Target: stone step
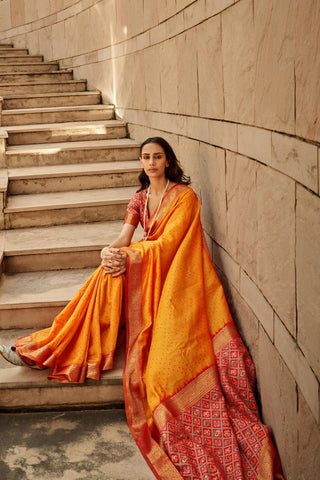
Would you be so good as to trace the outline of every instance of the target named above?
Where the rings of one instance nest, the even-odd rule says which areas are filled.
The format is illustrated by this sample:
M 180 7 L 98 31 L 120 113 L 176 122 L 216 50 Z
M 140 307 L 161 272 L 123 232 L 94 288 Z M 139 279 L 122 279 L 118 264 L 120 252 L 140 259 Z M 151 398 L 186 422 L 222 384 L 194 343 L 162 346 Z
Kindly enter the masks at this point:
M 103 121 L 79 122 L 54 123 L 30 125 L 11 126 L 5 127 L 8 134 L 7 145 L 24 145 L 28 144 L 60 142 L 85 141 L 126 137 L 127 132 L 126 127 L 126 123 L 116 120 L 107 120 Z
M 54 318 L 62 309 L 74 296 L 87 279 L 93 272 L 96 268 L 85 268 L 83 269 L 73 269 L 56 271 L 44 271 L 10 274 L 5 273 L 1 276 L 0 285 L 0 330 L 29 328 L 38 329 L 50 326 Z
M 97 90 L 93 91 L 89 91 L 50 93 L 19 94 L 8 94 L 4 96 L 3 103 L 3 109 L 39 108 L 56 107 L 83 105 L 93 105 L 101 103 L 101 93 Z
M 6 152 L 6 161 L 8 167 L 15 167 L 45 165 L 54 165 L 65 164 L 107 162 L 127 160 L 137 160 L 139 156 L 139 152 L 140 144 L 133 140 L 126 138 L 120 139 L 96 140 L 89 141 L 39 144 L 8 146 Z
M 44 408 L 46 409 L 71 406 L 81 406 L 118 405 L 124 403 L 122 380 L 125 353 L 123 345 L 117 349 L 115 356 L 113 369 L 102 373 L 100 381 L 88 380 L 83 384 L 65 384 L 53 382 L 48 379 L 48 368 L 41 371 L 26 367 L 18 367 L 10 364 L 0 357 L 0 409 L 3 410 Z M 31 329 L 14 329 L 0 333 L 0 342 L 7 345 L 14 344 L 15 339 L 29 334 L 38 327 Z
M 37 71 L 36 65 L 34 68 L 36 71 L 34 72 L 22 72 L 4 73 L 0 73 L 0 87 L 5 84 L 14 83 L 33 83 L 38 82 L 54 83 L 62 81 L 69 81 L 73 79 L 73 70 L 62 70 L 45 72 L 41 71 Z
M 11 43 L 3 43 L 1 44 L 0 45 L 0 49 L 4 49 L 13 48 L 13 44 Z
M 123 219 L 125 215 L 126 207 L 130 199 L 137 189 L 136 187 L 116 187 L 114 188 L 109 188 L 71 192 L 48 193 L 10 196 L 7 199 L 7 206 L 4 210 L 5 229 L 26 228 L 40 226 L 60 225 L 78 223 L 95 222 L 109 220 Z
M 75 106 L 55 107 L 24 109 L 20 109 L 2 110 L 2 127 L 6 126 L 25 125 L 29 124 L 50 123 L 77 122 L 77 121 L 104 120 L 114 119 L 114 105 L 87 105 Z
M 12 94 L 16 95 L 21 93 L 26 94 L 36 93 L 34 94 L 43 93 L 73 92 L 86 91 L 86 80 L 68 80 L 70 81 L 43 82 L 37 81 L 39 82 L 16 83 L 0 84 L 0 96 L 7 96 L 8 94 Z
M 2 48 L 1 49 L 1 53 L 0 51 L 1 56 L 9 56 L 13 55 L 18 56 L 27 56 L 28 54 L 28 49 L 23 49 L 8 47 L 4 47 Z
M 123 161 L 121 162 L 113 162 L 82 164 L 78 164 L 14 168 L 10 168 L 8 172 L 8 177 L 9 181 L 8 192 L 11 195 L 43 193 L 97 189 L 109 187 L 116 187 L 137 185 L 138 176 L 141 170 L 140 162 L 136 161 Z
M 42 55 L 35 55 L 21 56 L 13 54 L 4 56 L 3 57 L 0 49 L 0 63 L 12 64 L 19 63 L 19 64 L 24 63 L 40 63 L 44 60 Z
M 110 244 L 119 234 L 123 224 L 123 220 L 45 227 L 3 231 L 4 239 L 4 253 L 3 268 L 6 273 L 16 273 L 73 269 L 96 267 L 100 264 L 100 253 L 102 248 Z M 143 228 L 138 225 L 132 241 L 139 241 L 143 236 Z
M 0 73 L 2 74 L 28 72 L 26 73 L 43 72 L 51 72 L 59 70 L 59 65 L 57 62 L 37 63 L 16 63 L 14 64 L 2 63 L 0 59 Z M 0 53 L 1 56 L 1 50 Z

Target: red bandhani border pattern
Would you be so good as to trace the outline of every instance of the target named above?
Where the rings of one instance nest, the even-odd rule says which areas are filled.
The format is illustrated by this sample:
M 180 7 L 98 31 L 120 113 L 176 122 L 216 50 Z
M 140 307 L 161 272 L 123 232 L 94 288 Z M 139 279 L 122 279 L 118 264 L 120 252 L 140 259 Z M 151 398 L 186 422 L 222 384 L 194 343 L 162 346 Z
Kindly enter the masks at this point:
M 190 408 L 167 423 L 161 431 L 164 446 L 172 461 L 185 480 L 249 480 L 257 478 L 261 448 L 264 441 L 269 435 L 268 427 L 261 423 L 258 410 L 253 391 L 255 379 L 255 371 L 253 363 L 241 339 L 234 339 L 216 355 L 217 366 L 221 385 L 211 390 Z

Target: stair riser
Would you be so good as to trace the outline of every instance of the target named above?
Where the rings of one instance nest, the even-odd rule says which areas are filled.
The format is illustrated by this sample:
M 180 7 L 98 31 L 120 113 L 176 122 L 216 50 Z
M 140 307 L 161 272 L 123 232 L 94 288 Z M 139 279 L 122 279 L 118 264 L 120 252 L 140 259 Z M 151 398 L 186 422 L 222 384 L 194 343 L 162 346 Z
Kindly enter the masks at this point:
M 2 117 L 2 126 L 29 125 L 33 124 L 52 123 L 70 122 L 81 121 L 110 120 L 114 118 L 114 114 L 113 110 L 102 109 L 100 110 L 67 111 L 63 112 L 53 112 L 16 114 L 4 115 Z
M 16 308 L 0 309 L 0 329 L 4 330 L 17 329 L 22 329 L 31 328 L 35 330 L 46 328 L 52 324 L 53 320 L 61 311 L 67 302 L 57 306 L 53 306 L 25 308 L 14 309 Z
M 73 72 L 62 72 L 64 73 L 56 72 L 50 73 L 31 73 L 23 74 L 25 73 L 0 74 L 0 86 L 3 84 L 7 84 L 12 82 L 17 83 L 21 83 L 38 82 L 36 81 L 44 82 L 48 82 L 48 83 L 60 81 L 69 81 L 73 79 Z
M 5 48 L 1 48 L 0 55 L 1 56 L 13 56 L 11 55 L 18 56 L 27 56 L 28 54 L 28 50 L 26 49 L 21 49 Z
M 126 137 L 126 126 L 115 127 L 111 126 L 110 127 L 104 126 L 102 127 L 88 126 L 86 127 L 70 129 L 52 130 L 44 131 L 8 133 L 8 145 L 17 145 L 36 144 L 51 143 L 75 141 L 82 141 L 108 139 L 121 138 Z
M 7 166 L 9 167 L 40 166 L 52 165 L 71 164 L 92 163 L 107 162 L 126 160 L 137 160 L 139 156 L 139 147 L 118 148 L 102 148 L 78 150 L 69 150 L 54 152 L 50 154 L 32 153 L 17 154 L 15 153 L 7 152 L 6 158 Z
M 88 93 L 87 95 L 79 95 L 61 96 L 45 97 L 23 98 L 4 98 L 3 103 L 3 109 L 35 108 L 50 107 L 76 106 L 83 105 L 95 105 L 101 103 L 101 98 L 100 93 L 92 94 Z
M 26 73 L 26 72 L 30 73 L 37 72 L 45 72 L 43 73 L 53 72 L 57 71 L 59 67 L 57 63 L 49 64 L 45 64 L 19 65 L 11 64 L 1 65 L 1 59 L 0 61 L 0 74 L 17 73 L 21 72 Z
M 14 64 L 17 63 L 39 63 L 43 62 L 43 56 L 39 55 L 31 56 L 14 56 L 13 54 L 10 56 L 2 56 L 1 49 L 0 51 L 0 63 Z
M 112 173 L 90 175 L 72 176 L 50 178 L 46 178 L 13 180 L 9 181 L 9 187 L 8 191 L 10 195 L 28 194 L 41 193 L 60 192 L 86 190 L 114 187 L 132 186 L 136 185 L 140 169 L 139 171 L 134 172 Z
M 45 408 L 44 409 L 71 406 L 99 406 L 116 405 L 123 404 L 124 401 L 122 385 L 104 385 L 106 384 L 90 385 L 86 384 L 82 385 L 71 385 L 67 387 L 58 383 L 43 388 L 27 386 L 24 388 L 5 388 L 1 389 L 0 407 L 2 411 L 6 409 L 11 410 L 15 408 L 23 407 L 24 409 Z
M 25 228 L 39 226 L 61 225 L 79 223 L 95 222 L 111 220 L 119 220 L 125 217 L 126 207 L 128 202 L 127 201 L 123 204 L 119 204 L 92 206 L 59 209 L 55 210 L 47 210 L 5 213 L 5 229 L 10 229 Z
M 103 245 L 95 250 L 72 251 L 57 253 L 49 253 L 29 255 L 18 255 L 7 257 L 5 257 L 4 266 L 4 271 L 7 273 L 18 273 L 44 271 L 50 271 L 71 269 L 88 268 L 100 266 L 100 253 Z
M 14 86 L 8 85 L 9 86 L 4 86 L 0 84 L 0 95 L 27 94 L 49 93 L 51 92 L 55 93 L 62 92 L 69 92 L 86 91 L 86 81 L 74 81 L 71 83 L 66 83 L 62 82 L 58 83 L 31 84 L 19 84 Z

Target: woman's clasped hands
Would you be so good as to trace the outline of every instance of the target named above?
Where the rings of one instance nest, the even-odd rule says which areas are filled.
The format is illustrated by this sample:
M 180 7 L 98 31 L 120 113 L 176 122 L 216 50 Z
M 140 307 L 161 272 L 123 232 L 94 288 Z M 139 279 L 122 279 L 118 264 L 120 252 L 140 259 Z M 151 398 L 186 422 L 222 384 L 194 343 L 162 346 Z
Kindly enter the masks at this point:
M 126 253 L 116 248 L 108 247 L 104 247 L 101 252 L 101 265 L 105 271 L 106 274 L 112 274 L 112 277 L 117 277 L 121 275 L 126 272 L 127 257 Z

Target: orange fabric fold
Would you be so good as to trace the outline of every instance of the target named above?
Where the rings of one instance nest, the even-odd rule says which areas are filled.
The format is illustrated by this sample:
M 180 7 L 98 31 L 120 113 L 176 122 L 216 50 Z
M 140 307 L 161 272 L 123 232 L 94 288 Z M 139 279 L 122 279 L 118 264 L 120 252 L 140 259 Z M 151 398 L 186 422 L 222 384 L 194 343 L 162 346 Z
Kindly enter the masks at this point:
M 102 267 L 99 267 L 89 278 L 72 300 L 55 319 L 51 327 L 34 333 L 16 340 L 16 345 L 20 355 L 34 361 L 41 368 L 50 367 L 49 378 L 55 381 L 77 383 L 83 383 L 86 377 L 98 380 L 100 376 L 100 371 L 113 368 L 113 359 L 118 337 L 119 327 L 124 321 L 124 312 L 122 307 L 123 299 L 124 277 L 113 278 L 105 273 Z
M 271 440 L 269 430 L 261 422 L 253 393 L 255 373 L 253 364 L 236 330 L 221 286 L 210 258 L 200 221 L 200 204 L 192 189 L 183 185 L 175 185 L 165 195 L 157 217 L 152 216 L 148 219 L 146 230 L 153 226 L 147 241 L 136 242 L 123 249 L 127 254 L 127 274 L 119 278 L 106 275 L 101 267 L 94 272 L 74 298 L 56 318 L 52 327 L 15 341 L 20 355 L 37 363 L 40 368 L 50 367 L 49 379 L 65 382 L 83 382 L 87 377 L 99 380 L 100 370 L 112 368 L 115 349 L 123 337 L 121 327 L 126 321 L 126 359 L 123 381 L 128 424 L 138 446 L 158 480 L 225 479 L 236 480 L 282 478 L 280 462 Z

